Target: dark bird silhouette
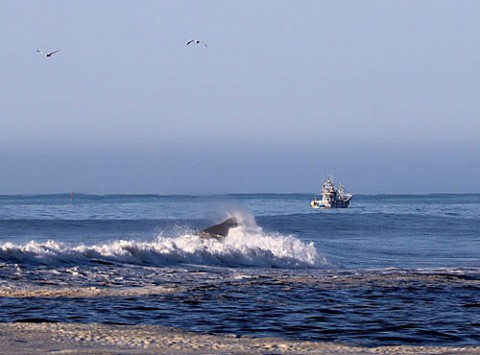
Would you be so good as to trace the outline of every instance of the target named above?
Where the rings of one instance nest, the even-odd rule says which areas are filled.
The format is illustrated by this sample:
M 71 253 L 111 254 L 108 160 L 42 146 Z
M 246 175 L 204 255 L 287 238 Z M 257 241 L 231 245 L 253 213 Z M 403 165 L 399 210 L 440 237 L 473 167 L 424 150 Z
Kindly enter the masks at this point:
M 206 43 L 201 40 L 198 40 L 192 39 L 188 41 L 187 44 L 187 45 L 194 44 L 202 44 L 206 47 L 208 47 Z
M 40 50 L 37 49 L 37 52 L 43 55 L 48 58 L 52 56 L 54 54 L 60 51 L 58 50 L 50 52 L 44 52 Z

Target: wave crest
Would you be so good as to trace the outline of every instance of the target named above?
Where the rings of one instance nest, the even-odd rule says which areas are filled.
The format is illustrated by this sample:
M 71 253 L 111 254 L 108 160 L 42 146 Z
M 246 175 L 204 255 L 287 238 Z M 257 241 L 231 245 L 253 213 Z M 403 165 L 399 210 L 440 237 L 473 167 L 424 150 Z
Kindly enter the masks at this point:
M 206 238 L 190 233 L 175 237 L 158 236 L 152 242 L 146 242 L 131 240 L 120 240 L 98 245 L 85 245 L 69 246 L 63 243 L 55 241 L 40 242 L 32 241 L 22 245 L 18 245 L 11 243 L 0 244 L 0 260 L 7 262 L 34 264 L 38 263 L 52 265 L 70 263 L 74 264 L 91 263 L 126 263 L 156 265 L 160 266 L 181 263 L 234 267 L 243 266 L 289 268 L 316 268 L 327 263 L 324 257 L 319 255 L 313 242 L 306 243 L 291 235 L 267 234 L 256 224 L 254 218 L 242 215 L 236 217 L 242 223 L 237 227 L 231 228 L 227 236 L 221 240 L 210 238 Z

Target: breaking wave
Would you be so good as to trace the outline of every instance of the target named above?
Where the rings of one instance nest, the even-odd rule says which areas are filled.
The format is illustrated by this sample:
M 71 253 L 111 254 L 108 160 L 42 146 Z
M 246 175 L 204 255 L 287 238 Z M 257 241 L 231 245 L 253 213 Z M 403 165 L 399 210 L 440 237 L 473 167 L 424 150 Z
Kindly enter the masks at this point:
M 23 244 L 6 243 L 0 244 L 0 260 L 7 263 L 53 265 L 77 264 L 90 263 L 112 264 L 123 263 L 164 266 L 175 264 L 195 264 L 234 267 L 242 266 L 284 268 L 317 268 L 327 264 L 326 259 L 319 254 L 312 242 L 306 243 L 291 235 L 285 235 L 274 233 L 266 234 L 255 222 L 253 217 L 245 215 L 239 215 L 235 217 L 242 223 L 237 227 L 231 228 L 227 236 L 221 240 L 210 238 L 203 238 L 190 232 L 174 237 L 157 236 L 153 241 L 119 240 L 104 244 L 92 245 L 81 244 L 72 246 L 56 241 L 39 242 L 33 241 Z

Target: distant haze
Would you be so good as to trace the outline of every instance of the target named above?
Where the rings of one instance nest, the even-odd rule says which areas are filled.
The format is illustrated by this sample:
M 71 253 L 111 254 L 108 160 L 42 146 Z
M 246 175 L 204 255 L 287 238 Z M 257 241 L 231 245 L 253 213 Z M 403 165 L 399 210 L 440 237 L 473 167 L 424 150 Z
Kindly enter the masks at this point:
M 69 192 L 104 193 L 171 193 L 318 192 L 322 179 L 331 174 L 354 193 L 480 192 L 480 41 L 480 2 L 474 1 L 266 1 L 109 1 L 89 2 L 4 0 L 0 4 L 0 194 Z M 204 40 L 209 46 L 185 45 L 190 39 Z M 60 51 L 48 59 L 35 50 Z

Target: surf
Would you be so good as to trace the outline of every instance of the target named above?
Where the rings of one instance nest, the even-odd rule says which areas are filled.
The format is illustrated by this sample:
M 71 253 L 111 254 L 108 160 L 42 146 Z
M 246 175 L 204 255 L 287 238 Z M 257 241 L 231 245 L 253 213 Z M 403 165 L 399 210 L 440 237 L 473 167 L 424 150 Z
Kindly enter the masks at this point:
M 117 264 L 122 263 L 161 266 L 180 264 L 193 264 L 232 267 L 299 268 L 317 268 L 328 264 L 325 258 L 319 254 L 313 242 L 303 242 L 295 236 L 272 232 L 266 233 L 257 224 L 253 216 L 235 213 L 222 222 L 199 231 L 187 231 L 178 236 L 163 236 L 161 232 L 150 241 L 141 241 L 133 239 L 126 240 L 120 239 L 101 244 L 79 244 L 75 245 L 53 240 L 42 242 L 33 240 L 22 244 L 17 244 L 10 242 L 0 244 L 0 260 L 4 262 L 29 265 L 48 265 L 52 266 L 70 264 L 76 265 L 89 264 Z

